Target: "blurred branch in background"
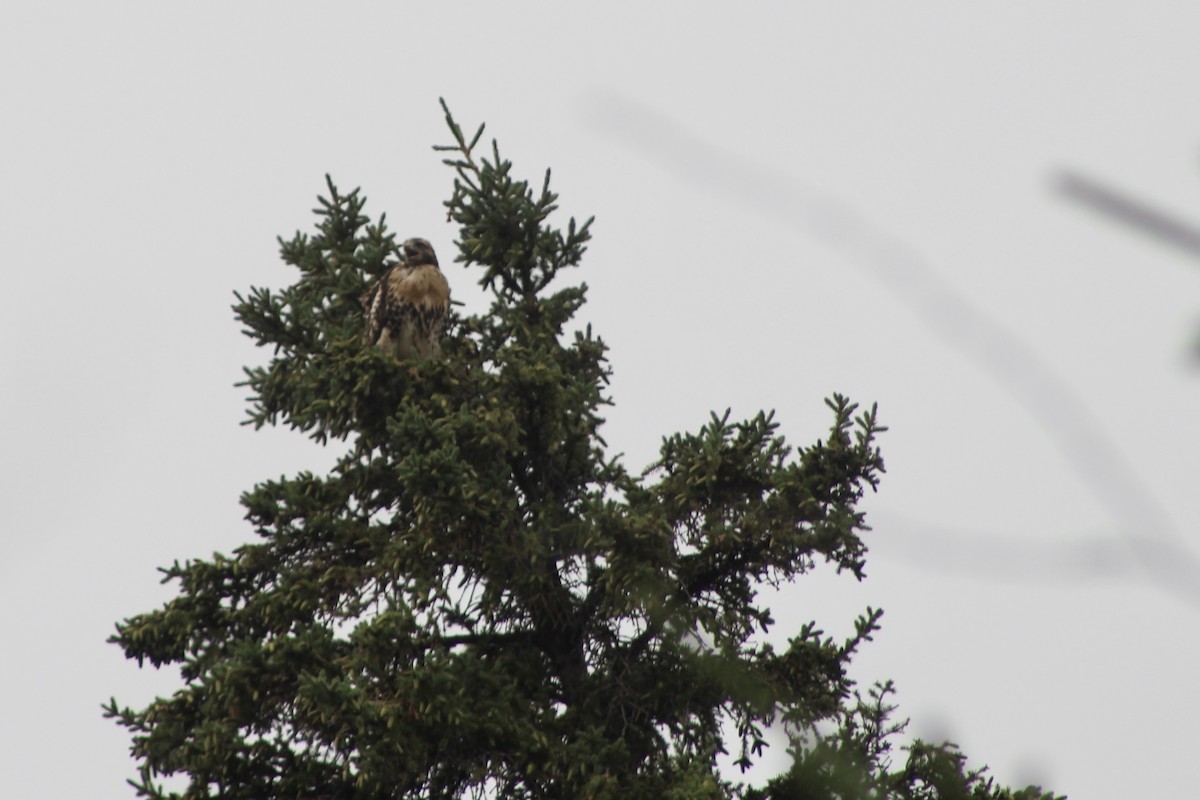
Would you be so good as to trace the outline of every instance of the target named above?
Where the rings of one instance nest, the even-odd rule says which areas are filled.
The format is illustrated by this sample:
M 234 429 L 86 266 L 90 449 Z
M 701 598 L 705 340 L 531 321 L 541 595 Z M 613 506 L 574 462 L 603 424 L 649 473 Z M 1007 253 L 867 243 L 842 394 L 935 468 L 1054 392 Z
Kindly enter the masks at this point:
M 1200 230 L 1144 203 L 1090 178 L 1069 170 L 1062 170 L 1055 176 L 1055 187 L 1065 196 L 1107 216 L 1175 246 L 1194 257 L 1200 257 Z
M 1200 229 L 1169 215 L 1096 180 L 1070 170 L 1061 170 L 1055 177 L 1054 183 L 1058 191 L 1067 198 L 1082 204 L 1112 219 L 1174 246 L 1189 255 L 1200 258 Z M 1200 335 L 1196 336 L 1191 345 L 1193 359 L 1200 361 Z
M 1019 536 L 986 531 L 951 528 L 904 518 L 891 513 L 881 512 L 874 515 L 874 527 L 887 531 L 886 536 L 877 551 L 923 569 L 935 569 L 968 578 L 986 578 L 993 581 L 1018 584 L 1039 583 L 1085 583 L 1100 580 L 1136 580 L 1142 577 L 1142 568 L 1129 557 L 1128 545 L 1123 538 L 1115 534 L 1092 533 L 1083 535 Z
M 1159 588 L 1200 607 L 1200 563 L 1170 522 L 1168 516 L 1091 413 L 1085 401 L 1037 353 L 1002 322 L 981 311 L 924 261 L 914 247 L 889 234 L 842 199 L 806 186 L 776 164 L 765 165 L 705 141 L 658 111 L 612 92 L 595 90 L 585 98 L 585 123 L 685 181 L 794 228 L 797 224 L 810 236 L 835 249 L 879 280 L 941 339 L 963 351 L 990 374 L 1026 410 L 1099 503 L 1113 518 L 1127 559 Z M 1030 551 L 1010 560 L 1012 570 L 1028 564 L 1037 570 L 1038 553 Z M 1113 574 L 1093 560 L 1091 569 L 1100 576 Z M 936 549 L 940 541 L 918 545 L 913 535 L 913 545 Z

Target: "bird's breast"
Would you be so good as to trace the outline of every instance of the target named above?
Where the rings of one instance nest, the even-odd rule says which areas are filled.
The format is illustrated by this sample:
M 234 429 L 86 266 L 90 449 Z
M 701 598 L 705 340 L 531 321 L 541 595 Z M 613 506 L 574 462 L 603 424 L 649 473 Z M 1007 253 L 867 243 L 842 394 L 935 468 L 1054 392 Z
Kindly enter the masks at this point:
M 394 270 L 389 280 L 391 293 L 398 302 L 421 306 L 449 306 L 450 295 L 449 286 L 444 276 L 437 267 L 425 265 L 416 267 Z

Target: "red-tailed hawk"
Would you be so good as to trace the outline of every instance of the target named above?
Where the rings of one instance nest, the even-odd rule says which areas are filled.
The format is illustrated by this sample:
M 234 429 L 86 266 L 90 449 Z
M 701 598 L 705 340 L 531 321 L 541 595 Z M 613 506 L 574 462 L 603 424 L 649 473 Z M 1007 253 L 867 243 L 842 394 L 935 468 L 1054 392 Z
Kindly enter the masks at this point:
M 450 291 L 448 283 L 441 272 L 432 246 L 426 239 L 414 238 L 403 242 L 404 261 L 390 267 L 363 299 L 366 310 L 366 331 L 368 342 L 393 353 L 401 359 L 437 356 L 440 350 L 440 340 L 450 308 Z

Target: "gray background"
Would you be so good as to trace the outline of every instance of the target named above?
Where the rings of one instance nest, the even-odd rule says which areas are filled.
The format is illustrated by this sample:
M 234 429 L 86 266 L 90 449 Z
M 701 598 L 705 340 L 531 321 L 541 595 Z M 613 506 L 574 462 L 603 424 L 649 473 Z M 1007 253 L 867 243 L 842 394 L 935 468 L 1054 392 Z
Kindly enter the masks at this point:
M 231 318 L 232 290 L 290 283 L 273 237 L 307 229 L 326 171 L 346 190 L 359 185 L 401 236 L 427 236 L 449 263 L 455 228 L 444 221 L 452 174 L 429 147 L 448 140 L 436 98 L 444 94 L 466 129 L 485 119 L 521 174 L 535 180 L 551 165 L 565 214 L 596 215 L 595 240 L 577 277 L 592 287 L 583 315 L 609 343 L 615 372 L 605 437 L 635 470 L 652 461 L 662 434 L 703 425 L 710 410 L 776 408 L 783 433 L 800 445 L 825 435 L 829 392 L 879 404 L 889 475 L 868 501 L 872 555 L 864 584 L 821 570 L 778 593 L 779 639 L 812 617 L 840 637 L 866 604 L 885 607 L 884 629 L 855 664 L 861 682 L 894 677 L 914 734 L 953 738 L 1004 782 L 1040 781 L 1075 798 L 1183 797 L 1195 786 L 1199 580 L 1195 555 L 1198 384 L 1190 350 L 1199 324 L 1196 255 L 1098 213 L 1060 190 L 1063 174 L 1089 176 L 1182 220 L 1200 219 L 1200 104 L 1195 103 L 1200 7 L 1184 3 L 738 3 L 436 3 L 276 4 L 7 4 L 0 14 L 0 256 L 3 260 L 0 610 L 0 772 L 6 797 L 131 797 L 127 736 L 98 712 L 110 694 L 135 705 L 176 688 L 176 675 L 138 669 L 105 641 L 115 620 L 156 607 L 169 597 L 154 567 L 232 549 L 252 536 L 236 498 L 256 481 L 329 464 L 334 457 L 295 433 L 244 429 L 240 366 L 262 360 Z M 472 311 L 486 307 L 472 275 L 448 263 L 454 293 Z

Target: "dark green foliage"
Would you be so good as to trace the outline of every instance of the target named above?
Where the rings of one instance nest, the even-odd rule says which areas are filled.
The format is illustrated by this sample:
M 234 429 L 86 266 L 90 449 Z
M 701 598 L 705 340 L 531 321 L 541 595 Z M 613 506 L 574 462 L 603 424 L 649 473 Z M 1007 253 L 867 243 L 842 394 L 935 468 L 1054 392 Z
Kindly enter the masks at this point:
M 886 687 L 860 702 L 846 673 L 850 658 L 876 628 L 881 613 L 868 608 L 849 641 L 836 642 L 809 624 L 780 652 L 761 640 L 773 620 L 758 596 L 759 587 L 793 580 L 822 560 L 862 578 L 865 524 L 856 504 L 882 471 L 876 417 L 835 394 L 829 438 L 796 451 L 785 444 L 770 414 L 739 422 L 717 414 L 698 432 L 667 437 L 655 464 L 638 476 L 607 455 L 598 432 L 609 372 L 603 342 L 588 329 L 567 333 L 587 287 L 562 284 L 562 271 L 578 265 L 590 235 L 590 221 L 560 231 L 547 223 L 557 201 L 546 180 L 537 192 L 515 177 L 495 146 L 485 159 L 446 113 L 456 143 L 446 147 L 457 176 L 447 210 L 460 227 L 459 261 L 494 295 L 488 314 L 452 320 L 440 360 L 403 362 L 364 343 L 360 295 L 398 254 L 394 235 L 363 215 L 364 199 L 329 184 L 315 235 L 280 241 L 283 260 L 300 271 L 298 281 L 279 292 L 254 288 L 234 306 L 248 336 L 269 350 L 269 362 L 246 371 L 253 425 L 286 423 L 345 453 L 331 472 L 263 482 L 242 498 L 258 540 L 233 552 L 164 569 L 180 593 L 163 608 L 124 620 L 113 639 L 138 663 L 178 665 L 186 685 L 140 711 L 111 704 L 105 710 L 133 733 L 139 796 L 199 798 L 676 798 L 1016 798 L 966 770 L 956 750 L 917 743 L 901 769 L 892 772 Z M 768 724 L 784 724 L 793 736 L 795 767 L 762 790 L 747 790 L 716 775 L 715 758 L 729 746 L 745 767 L 757 760 Z M 181 775 L 185 787 L 168 792 L 160 778 Z M 723 723 L 737 735 L 724 742 Z

